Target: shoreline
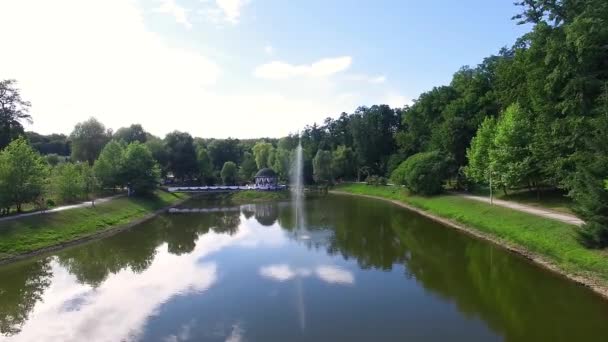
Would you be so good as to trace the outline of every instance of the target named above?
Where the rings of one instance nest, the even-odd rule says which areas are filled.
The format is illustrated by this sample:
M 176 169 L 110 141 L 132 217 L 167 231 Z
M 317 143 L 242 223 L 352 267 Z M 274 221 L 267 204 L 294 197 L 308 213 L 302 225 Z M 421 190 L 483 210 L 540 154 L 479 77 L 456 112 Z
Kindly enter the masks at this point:
M 594 277 L 584 276 L 568 272 L 559 267 L 554 263 L 543 256 L 537 253 L 532 252 L 524 247 L 507 242 L 502 239 L 474 228 L 434 214 L 401 201 L 377 196 L 353 193 L 336 190 L 330 190 L 331 194 L 362 197 L 388 202 L 414 212 L 418 214 L 447 226 L 458 230 L 475 238 L 489 242 L 499 247 L 525 258 L 531 262 L 543 268 L 578 284 L 586 287 L 590 289 L 604 300 L 608 300 L 608 284 L 604 281 L 598 279 Z
M 85 244 L 96 240 L 112 236 L 118 233 L 122 232 L 142 223 L 148 221 L 172 208 L 180 205 L 195 197 L 187 197 L 162 208 L 158 209 L 132 221 L 127 223 L 109 227 L 101 231 L 75 239 L 53 245 L 39 249 L 5 258 L 0 259 L 0 266 L 2 266 L 22 261 L 34 257 L 40 256 L 72 247 Z

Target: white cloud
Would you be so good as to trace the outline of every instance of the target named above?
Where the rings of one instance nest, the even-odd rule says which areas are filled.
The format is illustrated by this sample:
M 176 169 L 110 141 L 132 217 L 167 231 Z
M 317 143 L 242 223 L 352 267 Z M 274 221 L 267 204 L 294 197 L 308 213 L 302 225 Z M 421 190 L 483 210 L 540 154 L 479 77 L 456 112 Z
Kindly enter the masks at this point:
M 185 26 L 186 28 L 191 29 L 192 25 L 188 18 L 188 10 L 185 8 L 179 5 L 173 0 L 159 0 L 161 5 L 153 10 L 160 13 L 170 14 L 169 15 L 173 16 L 177 23 Z
M 401 108 L 412 103 L 411 99 L 409 99 L 402 95 L 400 95 L 396 93 L 390 93 L 384 97 L 384 100 L 380 103 L 386 104 L 393 108 Z
M 349 75 L 345 77 L 345 79 L 351 81 L 366 82 L 374 84 L 380 84 L 386 82 L 386 76 L 382 75 L 374 76 L 370 76 L 362 74 L 352 74 L 354 75 Z
M 226 21 L 230 22 L 234 24 L 238 23 L 242 8 L 250 1 L 246 0 L 215 0 L 217 6 L 223 13 Z
M 342 56 L 344 57 L 328 58 L 322 59 L 309 65 L 294 65 L 280 61 L 275 61 L 258 66 L 254 71 L 254 75 L 259 78 L 274 80 L 279 80 L 286 79 L 298 76 L 312 77 L 316 78 L 325 77 L 341 72 L 349 68 L 352 62 L 352 58 L 349 56 Z

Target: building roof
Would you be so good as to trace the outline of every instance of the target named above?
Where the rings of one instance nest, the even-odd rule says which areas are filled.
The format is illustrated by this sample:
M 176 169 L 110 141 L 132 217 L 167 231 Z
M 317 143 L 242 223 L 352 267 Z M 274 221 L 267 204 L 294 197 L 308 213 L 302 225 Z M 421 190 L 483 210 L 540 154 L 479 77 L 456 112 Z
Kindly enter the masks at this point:
M 258 171 L 255 177 L 277 177 L 277 175 L 275 171 L 269 168 L 263 168 Z

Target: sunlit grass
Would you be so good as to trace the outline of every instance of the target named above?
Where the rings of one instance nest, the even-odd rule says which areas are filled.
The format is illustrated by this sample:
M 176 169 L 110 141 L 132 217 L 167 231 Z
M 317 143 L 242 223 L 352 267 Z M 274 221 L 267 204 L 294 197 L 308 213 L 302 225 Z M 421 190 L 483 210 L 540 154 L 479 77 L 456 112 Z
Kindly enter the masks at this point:
M 107 230 L 118 225 L 126 224 L 164 207 L 183 199 L 186 195 L 169 193 L 162 191 L 156 191 L 152 196 L 139 198 L 131 198 L 123 197 L 91 207 L 81 208 L 17 219 L 0 223 L 0 259 L 9 257 L 70 241 Z

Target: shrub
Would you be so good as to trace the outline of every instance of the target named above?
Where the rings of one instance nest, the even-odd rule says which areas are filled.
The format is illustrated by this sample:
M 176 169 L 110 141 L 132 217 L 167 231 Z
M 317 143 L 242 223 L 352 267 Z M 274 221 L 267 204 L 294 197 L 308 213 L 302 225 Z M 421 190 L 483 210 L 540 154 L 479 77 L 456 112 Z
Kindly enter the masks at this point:
M 377 185 L 375 186 L 382 185 L 387 185 L 387 179 L 384 177 L 375 175 L 371 175 L 366 178 L 366 184 L 369 185 Z
M 391 175 L 391 179 L 394 184 L 405 185 L 408 189 L 414 193 L 426 195 L 432 195 L 440 193 L 443 189 L 443 182 L 447 175 L 447 164 L 446 157 L 438 151 L 420 153 L 413 155 L 403 162 L 399 166 Z

